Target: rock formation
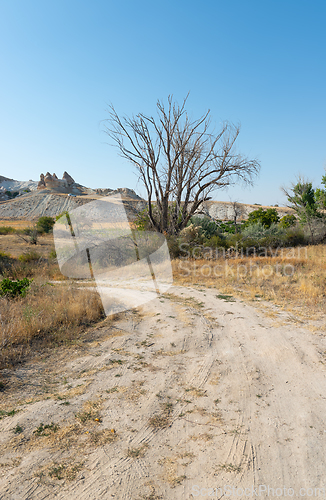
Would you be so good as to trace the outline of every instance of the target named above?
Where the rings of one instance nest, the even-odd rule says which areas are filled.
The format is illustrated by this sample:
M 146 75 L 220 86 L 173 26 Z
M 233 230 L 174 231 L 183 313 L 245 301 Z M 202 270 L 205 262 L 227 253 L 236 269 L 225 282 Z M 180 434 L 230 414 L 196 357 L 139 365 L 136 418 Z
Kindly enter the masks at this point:
M 40 180 L 38 184 L 37 189 L 44 189 L 46 187 L 45 182 L 44 175 L 45 174 L 41 173 L 40 178 Z
M 37 187 L 38 190 L 42 189 L 61 188 L 65 190 L 75 184 L 75 182 L 73 178 L 65 171 L 62 179 L 58 179 L 57 175 L 54 172 L 52 176 L 48 171 L 45 176 L 41 172 L 40 179 L 40 180 Z
M 66 180 L 68 185 L 70 186 L 71 185 L 75 183 L 74 179 L 65 171 L 63 175 L 63 178 L 62 179 Z

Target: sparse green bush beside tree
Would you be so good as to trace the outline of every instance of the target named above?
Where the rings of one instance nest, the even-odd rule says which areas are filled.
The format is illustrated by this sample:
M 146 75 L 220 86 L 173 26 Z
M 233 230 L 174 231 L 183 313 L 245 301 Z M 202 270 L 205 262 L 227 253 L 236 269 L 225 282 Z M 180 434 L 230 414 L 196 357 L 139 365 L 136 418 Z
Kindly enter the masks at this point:
M 40 234 L 46 233 L 50 233 L 52 230 L 55 223 L 54 219 L 52 217 L 44 216 L 43 216 L 38 219 L 36 226 L 37 229 Z

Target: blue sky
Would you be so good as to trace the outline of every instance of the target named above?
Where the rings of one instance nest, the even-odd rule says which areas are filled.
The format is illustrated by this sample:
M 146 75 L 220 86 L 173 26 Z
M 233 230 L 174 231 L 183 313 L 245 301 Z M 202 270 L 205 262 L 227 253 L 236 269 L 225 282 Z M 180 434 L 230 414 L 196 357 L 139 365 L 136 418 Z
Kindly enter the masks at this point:
M 165 100 L 170 93 L 180 102 L 190 90 L 187 109 L 194 119 L 209 109 L 216 128 L 225 120 L 242 124 L 237 149 L 246 156 L 258 158 L 261 163 L 261 173 L 250 190 L 239 186 L 215 193 L 215 199 L 227 201 L 231 199 L 249 203 L 282 204 L 285 200 L 279 189 L 281 185 L 290 185 L 298 173 L 304 175 L 319 185 L 326 163 L 326 1 L 279 0 L 191 1 L 137 1 L 31 0 L 0 0 L 0 175 L 20 180 L 38 179 L 41 172 L 55 172 L 60 178 L 66 169 L 79 183 L 91 187 L 129 187 L 143 193 L 132 166 L 119 157 L 117 149 L 109 145 L 102 122 L 107 116 L 107 104 L 112 102 L 118 113 L 130 115 L 140 112 L 154 114 L 157 99 Z

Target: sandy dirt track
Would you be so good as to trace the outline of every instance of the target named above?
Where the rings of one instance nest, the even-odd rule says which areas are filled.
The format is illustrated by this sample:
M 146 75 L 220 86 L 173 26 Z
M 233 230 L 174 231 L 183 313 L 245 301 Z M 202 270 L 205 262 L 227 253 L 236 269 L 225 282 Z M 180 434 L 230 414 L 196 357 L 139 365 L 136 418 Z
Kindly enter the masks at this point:
M 241 498 L 241 488 L 248 488 L 247 497 L 271 498 L 287 496 L 301 497 L 317 488 L 326 488 L 326 382 L 325 377 L 326 345 L 324 332 L 313 334 L 283 311 L 278 314 L 278 325 L 262 311 L 241 301 L 218 297 L 216 289 L 186 288 L 174 286 L 167 294 L 135 311 L 128 311 L 112 324 L 106 323 L 92 333 L 93 341 L 75 350 L 59 351 L 54 361 L 40 360 L 15 370 L 10 389 L 2 393 L 1 410 L 9 413 L 14 408 L 19 411 L 0 420 L 0 499 L 76 499 L 85 500 L 110 499 L 133 500 L 148 499 Z M 22 430 L 15 434 L 18 425 Z

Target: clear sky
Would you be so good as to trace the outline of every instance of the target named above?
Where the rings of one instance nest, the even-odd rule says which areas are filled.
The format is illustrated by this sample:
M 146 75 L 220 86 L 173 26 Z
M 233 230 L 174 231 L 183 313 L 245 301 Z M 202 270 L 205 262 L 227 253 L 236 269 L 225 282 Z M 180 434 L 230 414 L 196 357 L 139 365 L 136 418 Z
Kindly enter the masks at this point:
M 261 172 L 251 190 L 238 187 L 216 192 L 215 200 L 236 199 L 241 202 L 267 204 L 283 204 L 285 200 L 279 189 L 281 185 L 290 185 L 298 173 L 304 175 L 319 185 L 326 163 L 326 0 L 212 0 L 199 2 L 179 0 L 124 1 L 96 0 L 0 0 L 0 175 L 20 180 L 38 180 L 41 172 L 55 172 L 60 178 L 65 169 L 81 184 L 91 187 L 130 187 L 143 194 L 132 166 L 119 157 L 117 149 L 109 145 L 102 122 L 107 116 L 107 104 L 111 102 L 119 113 L 129 115 L 139 112 L 154 114 L 157 99 L 165 100 L 170 93 L 179 101 L 190 91 L 187 109 L 194 119 L 209 109 L 216 127 L 225 120 L 242 124 L 237 149 L 246 156 L 258 158 L 261 163 Z

